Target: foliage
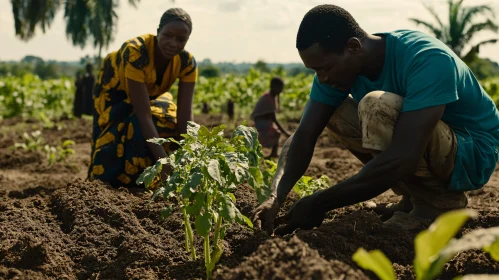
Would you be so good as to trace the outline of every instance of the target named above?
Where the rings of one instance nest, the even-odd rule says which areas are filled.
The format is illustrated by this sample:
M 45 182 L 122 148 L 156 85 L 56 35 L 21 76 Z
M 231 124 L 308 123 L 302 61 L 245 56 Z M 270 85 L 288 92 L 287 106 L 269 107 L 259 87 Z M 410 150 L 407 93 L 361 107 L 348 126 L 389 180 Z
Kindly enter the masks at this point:
M 253 68 L 251 68 L 247 75 L 243 76 L 232 74 L 225 74 L 216 78 L 207 78 L 200 75 L 196 88 L 196 93 L 194 96 L 194 109 L 199 113 L 202 109 L 202 102 L 207 102 L 213 112 L 223 113 L 227 102 L 230 99 L 234 101 L 238 115 L 248 117 L 261 95 L 270 90 L 270 81 L 273 76 L 280 76 L 284 78 L 285 85 L 284 89 L 279 98 L 281 111 L 296 111 L 301 112 L 309 98 L 310 89 L 313 79 L 312 75 L 299 74 L 293 77 L 286 76 L 283 70 L 277 68 L 268 73 L 261 72 Z M 174 86 L 171 91 L 174 96 L 177 94 L 178 87 Z
M 255 63 L 254 68 L 257 70 L 265 73 L 270 72 L 270 71 L 269 67 L 268 67 L 266 62 L 262 60 L 259 60 Z
M 497 106 L 499 103 L 499 77 L 494 79 L 493 78 L 485 80 L 481 82 L 482 86 L 489 96 L 491 96 L 495 102 Z
M 295 185 L 293 189 L 300 197 L 303 197 L 308 196 L 312 194 L 316 191 L 321 189 L 325 189 L 329 187 L 330 187 L 331 182 L 329 178 L 325 175 L 321 175 L 321 177 L 317 179 L 315 179 L 309 176 L 302 176 L 298 182 Z
M 108 1 L 88 0 L 75 0 L 71 1 L 51 0 L 11 0 L 15 26 L 16 35 L 22 40 L 27 41 L 34 37 L 36 27 L 39 26 L 44 33 L 50 26 L 54 19 L 56 14 L 60 9 L 64 8 L 64 18 L 66 21 L 66 34 L 75 46 L 85 47 L 88 41 L 92 39 L 94 47 L 99 47 L 99 57 L 101 57 L 101 49 L 108 46 L 117 30 L 117 10 L 121 1 L 117 0 Z M 129 4 L 135 7 L 140 0 L 128 0 Z
M 491 77 L 495 77 L 499 76 L 499 64 L 488 59 L 478 58 L 478 57 L 468 62 L 469 69 L 470 68 L 475 76 L 480 80 L 484 80 Z
M 204 77 L 207 78 L 212 78 L 219 77 L 220 75 L 220 70 L 216 67 L 210 64 L 210 65 L 203 66 L 199 66 L 199 75 Z
M 43 150 L 45 152 L 49 167 L 50 166 L 57 162 L 66 162 L 70 155 L 73 155 L 75 152 L 72 147 L 76 143 L 72 140 L 66 140 L 60 145 L 56 146 L 52 146 L 45 144 L 45 140 L 40 130 L 37 130 L 30 133 L 24 132 L 22 138 L 23 136 L 23 142 L 18 143 L 14 143 L 14 145 L 9 148 L 10 150 L 15 149 L 21 149 L 27 151 L 39 151 Z
M 194 238 L 190 221 L 194 221 L 195 233 L 204 239 L 204 259 L 208 279 L 223 252 L 221 242 L 224 238 L 227 223 L 235 222 L 253 227 L 251 221 L 239 212 L 235 205 L 235 197 L 233 193 L 239 185 L 247 182 L 256 189 L 263 184 L 263 177 L 258 167 L 259 159 L 263 156 L 256 129 L 242 125 L 238 126 L 233 133 L 231 139 L 225 138 L 223 132 L 225 125 L 216 127 L 210 130 L 193 122 L 188 123 L 188 133 L 183 135 L 184 139 L 178 142 L 172 138 L 168 139 L 156 138 L 147 141 L 159 144 L 170 142 L 176 143 L 181 147 L 167 157 L 158 160 L 154 166 L 146 168 L 137 181 L 137 184 L 144 184 L 146 188 L 154 188 L 159 180 L 160 187 L 155 193 L 153 199 L 160 195 L 167 199 L 174 199 L 181 210 L 184 218 L 185 242 L 186 250 L 190 250 L 192 258 L 196 260 L 196 252 L 194 246 Z M 172 167 L 173 172 L 166 180 L 160 181 L 161 171 L 165 164 Z M 172 213 L 173 207 L 162 211 L 165 218 Z M 214 243 L 209 243 L 212 235 Z
M 313 194 L 316 190 L 324 189 L 330 187 L 331 182 L 329 177 L 323 174 L 320 178 L 316 179 L 309 176 L 303 175 L 298 181 L 293 188 L 293 189 L 301 198 Z M 258 195 L 258 199 L 260 204 L 267 198 L 270 193 L 270 186 L 272 185 L 272 181 L 275 175 L 277 168 L 277 163 L 269 160 L 265 160 L 263 165 L 263 169 L 264 183 L 266 187 L 264 190 L 265 192 Z
M 21 143 L 14 143 L 14 145 L 9 149 L 21 149 L 27 151 L 36 151 L 40 150 L 44 142 L 44 139 L 40 130 L 37 130 L 30 133 L 26 132 L 24 132 L 22 137 L 24 141 Z
M 352 258 L 361 268 L 373 271 L 381 280 L 389 280 L 396 279 L 395 272 L 391 262 L 381 251 L 377 250 L 373 250 L 368 252 L 363 248 L 359 248 L 353 256 Z
M 414 267 L 417 280 L 428 280 L 435 279 L 442 271 L 446 263 L 459 252 L 474 249 L 482 249 L 489 253 L 494 260 L 499 261 L 499 227 L 474 230 L 459 239 L 454 239 L 454 237 L 466 221 L 477 216 L 476 211 L 467 209 L 450 211 L 439 216 L 431 226 L 417 235 L 415 241 L 415 252 Z M 377 250 L 367 252 L 363 248 L 359 248 L 352 258 L 360 267 L 373 271 L 381 280 L 392 280 L 396 279 L 393 267 L 387 257 L 381 252 Z
M 30 117 L 38 117 L 41 113 L 50 118 L 55 118 L 70 115 L 72 110 L 72 102 L 74 94 L 74 86 L 71 80 L 64 78 L 56 80 L 52 80 L 42 81 L 39 77 L 28 74 L 20 78 L 16 77 L 8 77 L 0 79 L 0 116 L 5 118 L 17 116 Z
M 436 38 L 448 45 L 457 55 L 463 58 L 468 57 L 472 57 L 479 52 L 479 47 L 486 44 L 497 43 L 497 38 L 486 40 L 472 46 L 470 51 L 465 55 L 462 53 L 466 46 L 470 44 L 473 38 L 479 33 L 485 31 L 491 31 L 497 34 L 499 27 L 493 20 L 494 16 L 494 11 L 492 7 L 487 5 L 467 6 L 462 5 L 465 0 L 448 0 L 448 23 L 444 23 L 433 8 L 425 5 L 426 8 L 438 24 L 437 25 L 415 18 L 410 19 L 413 23 L 426 27 L 434 34 Z M 478 22 L 474 21 L 479 15 L 485 20 Z
M 44 149 L 47 155 L 47 158 L 49 166 L 52 166 L 54 163 L 59 162 L 66 162 L 70 155 L 73 155 L 75 152 L 73 148 L 71 147 L 75 145 L 75 142 L 72 140 L 67 140 L 62 143 L 62 144 L 55 147 L 47 145 L 44 146 Z

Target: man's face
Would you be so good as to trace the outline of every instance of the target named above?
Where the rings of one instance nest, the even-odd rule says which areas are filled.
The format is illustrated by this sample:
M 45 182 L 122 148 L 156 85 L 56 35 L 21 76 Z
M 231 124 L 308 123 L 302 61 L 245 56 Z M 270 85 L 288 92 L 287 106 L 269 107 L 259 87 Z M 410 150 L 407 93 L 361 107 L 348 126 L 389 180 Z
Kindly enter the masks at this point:
M 357 50 L 355 50 L 353 54 L 350 49 L 346 48 L 342 53 L 338 53 L 324 50 L 318 43 L 316 43 L 305 50 L 299 52 L 301 58 L 306 67 L 315 71 L 317 75 L 318 79 L 321 84 L 327 84 L 342 91 L 348 91 L 353 85 L 359 72 L 359 59 Z

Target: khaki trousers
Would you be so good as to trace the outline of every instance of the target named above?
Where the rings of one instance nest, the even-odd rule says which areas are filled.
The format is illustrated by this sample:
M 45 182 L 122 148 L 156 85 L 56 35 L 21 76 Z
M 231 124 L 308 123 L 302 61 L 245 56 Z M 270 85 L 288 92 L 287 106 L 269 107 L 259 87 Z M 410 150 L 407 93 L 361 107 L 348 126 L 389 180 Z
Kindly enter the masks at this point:
M 362 161 L 366 163 L 375 156 L 386 149 L 391 143 L 394 127 L 402 108 L 403 100 L 401 96 L 392 93 L 381 91 L 375 91 L 368 94 L 358 103 L 353 99 L 349 97 L 336 109 L 327 126 L 330 135 L 341 143 Z M 413 206 L 425 204 L 444 211 L 466 207 L 468 202 L 466 195 L 462 192 L 449 191 L 448 187 L 454 166 L 457 149 L 457 139 L 451 128 L 442 121 L 439 121 L 432 134 L 417 171 L 414 175 L 390 188 L 398 195 L 410 196 Z

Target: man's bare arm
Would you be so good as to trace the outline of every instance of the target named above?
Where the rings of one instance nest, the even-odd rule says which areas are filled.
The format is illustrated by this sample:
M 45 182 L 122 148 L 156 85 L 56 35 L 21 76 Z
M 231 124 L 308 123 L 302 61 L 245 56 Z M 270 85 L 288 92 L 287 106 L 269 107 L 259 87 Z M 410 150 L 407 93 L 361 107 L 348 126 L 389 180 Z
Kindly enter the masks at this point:
M 303 175 L 307 169 L 312 158 L 316 142 L 318 138 L 325 128 L 331 117 L 334 111 L 334 107 L 311 100 L 309 100 L 306 105 L 302 119 L 296 131 L 286 142 L 281 153 L 276 173 L 272 187 L 272 194 L 276 196 L 279 204 L 281 206 L 287 195 L 295 184 Z

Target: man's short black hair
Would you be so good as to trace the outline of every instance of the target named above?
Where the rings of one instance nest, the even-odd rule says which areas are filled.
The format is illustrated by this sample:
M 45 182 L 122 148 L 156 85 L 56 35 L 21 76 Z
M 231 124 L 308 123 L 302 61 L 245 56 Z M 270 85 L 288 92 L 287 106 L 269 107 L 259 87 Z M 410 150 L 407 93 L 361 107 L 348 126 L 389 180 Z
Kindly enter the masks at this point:
M 280 86 L 284 86 L 284 81 L 279 77 L 273 77 L 270 82 L 270 85 L 271 87 L 275 85 L 275 86 L 280 85 Z
M 350 13 L 344 9 L 335 5 L 325 4 L 316 6 L 306 13 L 299 27 L 296 42 L 296 48 L 300 51 L 306 50 L 314 44 L 319 43 L 321 47 L 328 51 L 341 52 L 344 48 L 350 38 L 354 37 L 361 39 L 368 35 L 359 25 Z

